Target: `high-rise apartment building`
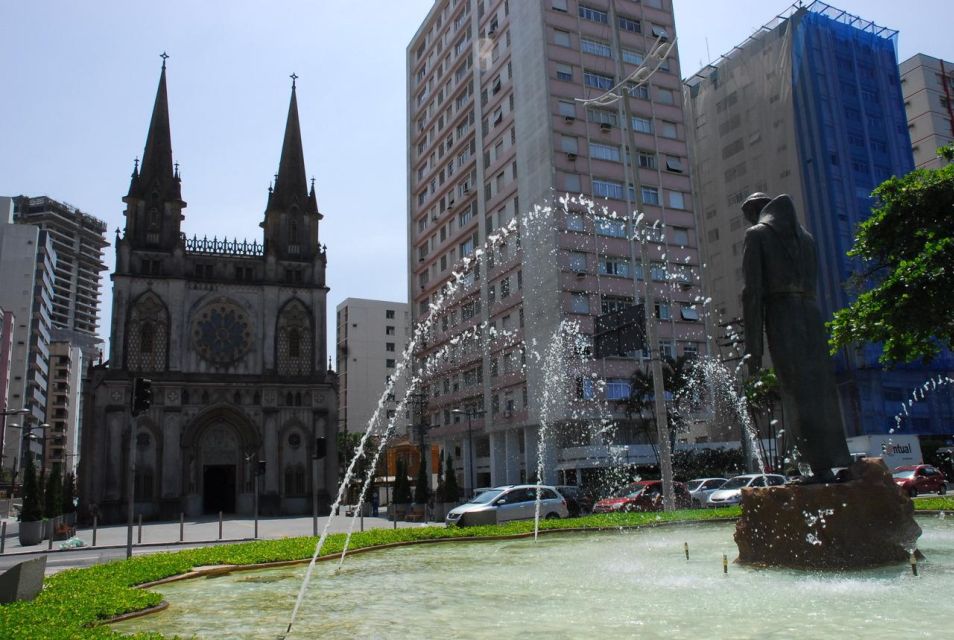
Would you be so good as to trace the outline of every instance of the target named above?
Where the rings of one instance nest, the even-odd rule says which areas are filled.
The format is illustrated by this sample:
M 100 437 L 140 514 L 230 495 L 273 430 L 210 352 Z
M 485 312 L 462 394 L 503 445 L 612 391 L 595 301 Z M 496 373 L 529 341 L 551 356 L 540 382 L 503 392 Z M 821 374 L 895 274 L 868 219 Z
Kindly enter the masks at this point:
M 847 283 L 857 265 L 847 257 L 858 224 L 871 215 L 873 188 L 892 175 L 902 175 L 914 169 L 896 57 L 896 32 L 816 1 L 771 21 L 721 59 L 703 69 L 686 82 L 691 129 L 690 141 L 699 214 L 699 234 L 703 244 L 705 289 L 721 322 L 739 326 L 743 280 L 741 261 L 745 226 L 740 207 L 744 199 L 754 191 L 791 194 L 802 224 L 814 235 L 818 249 L 818 300 L 825 319 L 850 303 L 853 294 Z M 870 345 L 856 350 L 843 350 L 834 358 L 847 436 L 885 432 L 896 426 L 894 418 L 913 388 L 952 366 L 948 354 L 928 366 L 917 364 L 886 371 L 877 363 L 879 348 Z M 915 433 L 949 433 L 954 407 L 949 394 L 939 393 L 913 407 L 904 427 Z
M 650 223 L 662 222 L 667 230 L 652 239 L 651 287 L 664 295 L 656 309 L 663 354 L 676 356 L 704 351 L 705 335 L 692 301 L 701 293 L 694 283 L 699 266 L 688 165 L 678 59 L 673 48 L 647 84 L 624 86 L 626 98 L 600 107 L 580 101 L 599 97 L 631 75 L 657 46 L 675 37 L 671 0 L 538 0 L 437 0 L 408 46 L 409 296 L 414 323 L 438 314 L 418 355 L 418 365 L 466 334 L 480 336 L 483 345 L 425 374 L 432 435 L 461 468 L 464 488 L 527 481 L 536 473 L 541 397 L 551 380 L 527 349 L 543 350 L 562 319 L 577 320 L 585 337 L 593 334 L 594 317 L 627 308 L 641 301 L 643 286 L 630 215 L 640 207 Z M 605 463 L 610 446 L 636 442 L 634 434 L 623 427 L 614 439 L 563 437 L 548 466 L 546 479 L 586 483 L 586 470 Z M 565 193 L 590 196 L 623 218 L 602 217 L 575 205 L 554 214 L 551 233 L 528 234 L 525 225 L 490 252 L 475 252 L 491 235 L 536 205 L 553 204 Z M 606 359 L 596 364 L 606 386 L 593 392 L 613 404 L 629 395 L 629 376 L 647 361 L 638 355 Z M 462 258 L 475 258 L 450 309 L 436 313 L 432 306 Z M 677 262 L 682 281 L 675 289 L 666 280 Z M 566 407 L 551 421 L 570 423 Z M 591 389 L 580 381 L 580 394 L 587 397 Z M 505 334 L 504 339 L 491 339 L 494 330 Z
M 17 429 L 12 419 L 5 421 L 3 466 L 10 470 L 20 470 L 28 451 L 35 457 L 39 468 L 46 417 L 52 302 L 56 255 L 50 235 L 36 226 L 13 224 L 13 207 L 11 198 L 0 198 L 0 271 L 3 275 L 3 284 L 0 288 L 0 307 L 15 317 L 10 355 L 10 381 L 6 404 L 9 410 L 27 409 L 30 413 L 16 417 Z M 28 438 L 32 433 L 37 439 Z
M 59 466 L 63 474 L 74 473 L 77 465 L 81 432 L 81 384 L 85 361 L 82 349 L 68 341 L 53 341 L 50 345 L 50 355 L 47 406 L 47 421 L 50 426 L 46 429 L 45 468 L 51 468 L 55 465 Z
M 936 149 L 954 142 L 954 63 L 919 53 L 900 63 L 901 85 L 916 168 L 937 168 L 948 162 L 937 156 Z
M 339 432 L 364 433 L 408 343 L 409 329 L 409 313 L 407 303 L 353 298 L 348 298 L 337 306 L 337 342 L 338 412 Z M 404 381 L 396 380 L 391 396 L 386 398 L 374 433 L 382 433 L 389 419 L 394 417 L 397 400 L 404 395 Z M 402 435 L 405 421 L 400 423 Z
M 92 359 L 98 356 L 103 341 L 97 336 L 99 317 L 99 301 L 102 283 L 101 274 L 106 268 L 103 258 L 103 250 L 109 245 L 105 236 L 107 229 L 105 222 L 70 205 L 45 197 L 20 197 L 14 199 L 15 206 L 14 217 L 17 223 L 34 225 L 49 232 L 57 257 L 54 285 L 52 324 L 56 329 L 71 331 L 70 340 L 85 350 L 86 357 Z

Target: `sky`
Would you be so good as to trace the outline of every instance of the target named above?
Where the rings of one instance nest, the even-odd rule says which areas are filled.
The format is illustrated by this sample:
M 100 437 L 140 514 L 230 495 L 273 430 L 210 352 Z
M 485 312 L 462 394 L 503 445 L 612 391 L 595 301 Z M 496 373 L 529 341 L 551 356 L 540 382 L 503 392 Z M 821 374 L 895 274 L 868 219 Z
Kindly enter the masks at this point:
M 269 182 L 277 170 L 293 71 L 299 76 L 297 86 L 306 169 L 315 179 L 323 219 L 319 239 L 328 246 L 329 345 L 334 345 L 334 308 L 347 297 L 406 301 L 406 47 L 434 0 L 275 0 L 267 3 L 248 0 L 165 0 L 158 2 L 45 0 L 5 1 L 0 7 L 0 167 L 0 195 L 45 195 L 71 204 L 108 222 L 110 243 L 117 227 L 124 225 L 122 196 L 126 193 L 134 158 L 142 154 L 160 69 L 159 53 L 168 52 L 168 87 L 174 160 L 180 163 L 183 197 L 188 203 L 182 230 L 188 234 L 259 240 Z M 676 29 L 683 76 L 689 76 L 745 39 L 790 4 L 765 0 L 675 0 Z M 950 0 L 922 0 L 907 5 L 896 0 L 842 0 L 834 6 L 899 31 L 899 61 L 919 52 L 954 61 Z M 105 273 L 102 318 L 109 323 L 112 287 Z M 111 272 L 115 253 L 107 248 L 107 263 Z

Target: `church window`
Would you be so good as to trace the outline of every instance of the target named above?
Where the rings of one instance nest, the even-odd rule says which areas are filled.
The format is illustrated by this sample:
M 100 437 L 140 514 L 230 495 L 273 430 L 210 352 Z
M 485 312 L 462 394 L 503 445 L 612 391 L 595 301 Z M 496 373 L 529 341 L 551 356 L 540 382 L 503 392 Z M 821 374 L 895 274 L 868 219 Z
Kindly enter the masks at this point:
M 134 481 L 134 500 L 142 502 L 154 500 L 154 475 L 152 469 L 148 467 L 142 467 L 136 469 Z
M 183 389 L 182 394 L 182 404 L 185 405 L 189 404 L 189 393 L 188 389 Z
M 304 465 L 298 464 L 286 466 L 284 474 L 285 486 L 285 496 L 302 496 L 306 494 Z
M 285 401 L 286 400 L 285 404 L 288 406 L 292 406 L 293 404 L 293 396 L 291 392 L 290 391 L 286 393 Z
M 279 375 L 306 375 L 312 372 L 312 356 L 313 348 L 311 316 L 303 303 L 298 300 L 294 300 L 285 305 L 278 317 L 276 336 L 277 366 Z
M 160 371 L 166 368 L 168 341 L 169 315 L 165 306 L 157 295 L 150 292 L 139 298 L 134 304 L 131 310 L 127 327 L 127 366 L 130 371 Z

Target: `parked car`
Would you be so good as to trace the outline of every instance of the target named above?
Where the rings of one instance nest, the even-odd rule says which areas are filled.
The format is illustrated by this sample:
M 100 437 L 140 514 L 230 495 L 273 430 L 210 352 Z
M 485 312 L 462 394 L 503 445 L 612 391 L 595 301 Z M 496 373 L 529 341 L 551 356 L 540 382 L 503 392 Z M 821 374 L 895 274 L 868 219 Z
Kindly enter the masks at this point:
M 687 488 L 690 494 L 693 507 L 704 507 L 708 498 L 714 491 L 720 488 L 727 482 L 727 478 L 700 478 L 691 480 L 687 484 Z
M 507 521 L 534 518 L 536 513 L 537 485 L 508 485 L 489 489 L 477 495 L 468 502 L 451 510 L 445 520 L 446 525 L 469 526 L 502 523 Z M 568 517 L 567 501 L 551 486 L 541 486 L 540 516 L 547 519 Z
M 896 467 L 892 475 L 897 486 L 913 498 L 921 493 L 937 492 L 940 496 L 947 493 L 946 479 L 943 473 L 931 465 L 923 464 Z
M 741 489 L 749 487 L 760 487 L 784 485 L 787 481 L 785 476 L 778 474 L 743 474 L 730 479 L 717 490 L 711 493 L 706 503 L 707 507 L 716 507 L 733 505 L 741 503 Z
M 627 512 L 638 511 L 658 511 L 663 509 L 662 484 L 660 480 L 634 482 L 627 486 L 620 496 L 607 498 L 599 501 L 593 506 L 593 513 Z M 674 482 L 674 488 L 676 508 L 688 508 L 691 504 L 691 498 L 685 484 L 678 482 Z
M 577 486 L 569 485 L 559 485 L 554 488 L 566 499 L 568 510 L 570 517 L 575 517 L 592 512 L 593 506 L 593 499 Z

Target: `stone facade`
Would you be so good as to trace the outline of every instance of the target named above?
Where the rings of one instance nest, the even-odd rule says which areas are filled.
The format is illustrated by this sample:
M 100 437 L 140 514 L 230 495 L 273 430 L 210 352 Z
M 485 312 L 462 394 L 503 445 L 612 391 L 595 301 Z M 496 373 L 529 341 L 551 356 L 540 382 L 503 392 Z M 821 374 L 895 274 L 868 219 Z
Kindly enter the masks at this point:
M 305 174 L 294 83 L 278 176 L 269 192 L 264 221 L 264 242 L 187 238 L 180 230 L 183 209 L 178 172 L 172 167 L 164 66 L 141 166 L 136 166 L 126 198 L 125 233 L 117 233 L 109 362 L 93 368 L 80 475 L 83 500 L 107 521 L 125 518 L 129 489 L 133 490 L 136 511 L 148 518 L 223 512 L 251 513 L 257 484 L 262 514 L 310 513 L 315 503 L 324 512 L 336 485 L 337 379 L 326 367 L 326 251 L 318 242 L 318 211 L 313 184 L 309 192 Z M 152 407 L 134 420 L 130 408 L 134 378 L 152 379 Z M 326 449 L 326 457 L 315 458 L 316 447 Z M 130 443 L 130 426 L 134 424 L 135 441 Z M 264 475 L 256 474 L 263 460 Z

